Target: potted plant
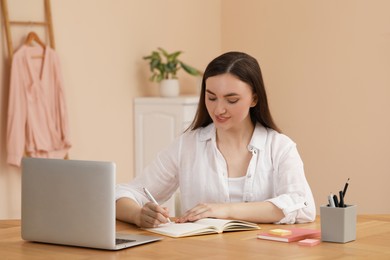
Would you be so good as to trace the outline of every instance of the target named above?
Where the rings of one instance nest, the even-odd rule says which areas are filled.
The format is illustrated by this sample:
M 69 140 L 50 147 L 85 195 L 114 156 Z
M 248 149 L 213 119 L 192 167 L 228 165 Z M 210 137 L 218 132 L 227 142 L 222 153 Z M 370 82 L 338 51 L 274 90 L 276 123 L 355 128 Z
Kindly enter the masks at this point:
M 154 51 L 148 56 L 143 57 L 144 60 L 149 60 L 150 70 L 152 72 L 152 76 L 150 78 L 151 81 L 160 83 L 160 95 L 170 97 L 179 95 L 179 84 L 177 76 L 177 71 L 182 68 L 186 72 L 191 75 L 196 76 L 203 75 L 200 71 L 185 63 L 178 59 L 182 51 L 177 51 L 172 53 L 168 53 L 167 51 L 162 48 L 158 48 L 158 49 Z

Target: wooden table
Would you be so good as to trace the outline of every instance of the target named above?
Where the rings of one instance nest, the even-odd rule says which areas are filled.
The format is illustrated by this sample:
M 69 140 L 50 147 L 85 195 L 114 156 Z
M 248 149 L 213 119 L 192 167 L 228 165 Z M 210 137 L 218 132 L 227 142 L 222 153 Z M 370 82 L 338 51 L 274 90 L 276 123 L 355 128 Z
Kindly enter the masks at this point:
M 357 225 L 357 240 L 345 244 L 322 242 L 318 246 L 311 247 L 301 246 L 296 243 L 288 243 L 260 240 L 255 237 L 258 232 L 278 228 L 294 227 L 320 229 L 320 221 L 318 216 L 314 223 L 294 225 L 260 225 L 262 230 L 258 231 L 248 231 L 190 237 L 177 239 L 166 237 L 161 241 L 118 251 L 111 251 L 46 244 L 23 241 L 20 236 L 20 220 L 0 220 L 0 259 L 128 259 L 205 259 L 282 259 L 390 259 L 390 215 L 359 215 Z M 117 221 L 117 230 L 124 233 L 153 234 L 146 231 L 141 230 L 132 225 Z

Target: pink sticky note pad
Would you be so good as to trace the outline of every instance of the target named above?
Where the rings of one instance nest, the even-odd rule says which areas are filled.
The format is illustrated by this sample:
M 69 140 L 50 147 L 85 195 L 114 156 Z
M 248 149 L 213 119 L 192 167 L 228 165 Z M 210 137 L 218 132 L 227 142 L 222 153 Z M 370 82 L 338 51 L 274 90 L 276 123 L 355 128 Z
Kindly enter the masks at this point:
M 298 241 L 298 244 L 304 246 L 314 246 L 319 244 L 320 242 L 320 240 L 318 239 L 306 239 Z

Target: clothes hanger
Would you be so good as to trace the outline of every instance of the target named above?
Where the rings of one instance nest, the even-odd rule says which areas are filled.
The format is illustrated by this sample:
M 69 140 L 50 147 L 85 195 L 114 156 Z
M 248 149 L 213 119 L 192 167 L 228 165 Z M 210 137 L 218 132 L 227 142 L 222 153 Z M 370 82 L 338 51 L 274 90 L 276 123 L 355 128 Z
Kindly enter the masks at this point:
M 27 35 L 25 42 L 26 45 L 31 45 L 33 41 L 34 41 L 40 45 L 45 51 L 46 46 L 40 39 L 36 33 L 32 31 Z M 43 58 L 43 54 L 42 56 L 34 56 L 34 58 Z
M 45 49 L 46 47 L 47 46 L 43 43 L 35 32 L 31 31 L 27 36 L 26 41 L 25 39 L 25 44 L 30 45 L 31 45 L 33 41 L 34 41 L 40 45 L 41 47 Z

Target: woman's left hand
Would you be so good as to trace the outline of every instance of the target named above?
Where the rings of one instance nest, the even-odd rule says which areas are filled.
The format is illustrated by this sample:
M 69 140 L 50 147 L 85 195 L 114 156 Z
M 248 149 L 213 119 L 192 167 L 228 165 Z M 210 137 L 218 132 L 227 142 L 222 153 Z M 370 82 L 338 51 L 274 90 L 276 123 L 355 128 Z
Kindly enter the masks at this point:
M 195 221 L 204 218 L 210 217 L 211 218 L 219 218 L 223 219 L 228 217 L 228 209 L 229 205 L 227 204 L 218 204 L 202 203 L 189 210 L 182 216 L 175 221 L 178 223 L 190 222 Z

